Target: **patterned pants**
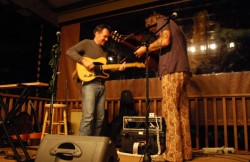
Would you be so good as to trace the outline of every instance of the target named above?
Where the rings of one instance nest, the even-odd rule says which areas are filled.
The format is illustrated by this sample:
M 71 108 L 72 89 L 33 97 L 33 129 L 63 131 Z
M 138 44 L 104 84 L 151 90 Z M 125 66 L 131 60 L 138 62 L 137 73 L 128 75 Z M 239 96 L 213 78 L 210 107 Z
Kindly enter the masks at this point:
M 162 91 L 163 95 L 162 106 L 162 116 L 164 117 L 166 124 L 166 150 L 163 156 L 164 159 L 173 162 L 182 162 L 184 158 L 186 160 L 192 158 L 192 150 L 191 141 L 190 128 L 189 113 L 188 102 L 186 94 L 186 86 L 189 80 L 189 75 L 185 72 L 177 72 L 175 73 L 167 74 L 162 77 Z

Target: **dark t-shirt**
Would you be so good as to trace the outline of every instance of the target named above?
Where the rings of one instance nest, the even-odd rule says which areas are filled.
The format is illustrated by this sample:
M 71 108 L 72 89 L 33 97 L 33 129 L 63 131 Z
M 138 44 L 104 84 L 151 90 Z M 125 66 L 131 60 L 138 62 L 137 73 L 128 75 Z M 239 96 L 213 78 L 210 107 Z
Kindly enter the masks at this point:
M 180 72 L 190 72 L 189 59 L 188 61 L 187 50 L 187 45 L 184 33 L 183 32 L 177 25 L 174 21 L 170 19 L 170 22 L 160 30 L 169 29 L 171 34 L 170 39 L 170 45 L 165 48 L 161 49 L 161 51 L 159 61 L 159 75 L 160 77 L 164 75 L 169 73 Z M 166 22 L 165 18 L 161 18 L 157 20 L 157 29 L 160 29 Z M 162 31 L 159 31 L 159 32 L 155 34 L 158 34 Z

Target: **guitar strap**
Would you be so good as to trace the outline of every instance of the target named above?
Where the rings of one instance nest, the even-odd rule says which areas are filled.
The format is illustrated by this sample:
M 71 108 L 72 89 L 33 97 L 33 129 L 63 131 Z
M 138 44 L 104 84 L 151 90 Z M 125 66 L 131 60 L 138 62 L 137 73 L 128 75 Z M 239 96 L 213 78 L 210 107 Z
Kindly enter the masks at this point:
M 166 22 L 154 33 L 155 35 L 164 27 L 170 22 L 170 18 L 168 17 Z

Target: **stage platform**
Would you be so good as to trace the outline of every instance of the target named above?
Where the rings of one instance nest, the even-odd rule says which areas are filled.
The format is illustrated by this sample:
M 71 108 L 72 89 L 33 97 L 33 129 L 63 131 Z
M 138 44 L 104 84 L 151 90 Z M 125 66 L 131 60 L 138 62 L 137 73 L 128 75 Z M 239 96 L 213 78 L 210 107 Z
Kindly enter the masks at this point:
M 192 161 L 187 161 L 190 162 L 228 162 L 250 162 L 250 152 L 238 152 L 231 154 L 205 154 L 197 153 L 195 150 L 194 152 Z M 130 155 L 118 152 L 119 158 L 120 158 L 120 162 L 141 162 L 143 161 L 143 157 L 142 156 Z M 164 160 L 160 160 L 162 159 L 158 157 L 154 155 L 155 156 L 151 156 L 152 162 L 164 162 Z
M 193 151 L 193 158 L 192 162 L 238 162 L 250 162 L 250 152 L 242 151 L 236 151 L 235 153 L 227 154 L 222 154 L 216 153 L 218 154 L 211 154 L 213 153 L 207 154 L 202 153 L 199 151 Z M 128 154 L 121 152 L 117 151 L 118 155 L 120 159 L 120 162 L 141 162 L 143 161 L 143 157 L 142 155 L 138 155 Z M 0 148 L 0 162 L 16 162 L 16 160 L 15 159 L 11 159 L 11 156 L 14 155 L 11 148 Z M 32 159 L 35 159 L 36 151 L 36 149 L 34 148 L 29 148 L 28 150 L 29 154 Z M 156 155 L 152 155 L 151 158 L 152 158 L 152 162 L 164 162 L 164 161 L 159 159 Z M 21 150 L 18 150 L 18 151 L 22 157 L 22 153 Z M 6 155 L 8 155 L 9 159 L 6 159 Z

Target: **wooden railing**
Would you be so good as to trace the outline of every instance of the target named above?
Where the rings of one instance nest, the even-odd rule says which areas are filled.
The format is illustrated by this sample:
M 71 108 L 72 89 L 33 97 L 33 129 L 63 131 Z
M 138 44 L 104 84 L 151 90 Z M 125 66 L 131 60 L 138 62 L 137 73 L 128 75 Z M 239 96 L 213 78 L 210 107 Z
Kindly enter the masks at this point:
M 215 95 L 193 96 L 189 96 L 189 100 L 191 127 L 191 131 L 193 148 L 198 149 L 205 147 L 219 147 L 223 146 L 228 147 L 233 147 L 237 150 L 249 150 L 249 135 L 248 131 L 250 123 L 250 108 L 250 94 L 240 94 L 230 95 Z M 31 104 L 35 108 L 39 122 L 42 123 L 44 106 L 46 103 L 50 103 L 50 99 L 31 97 L 29 97 L 26 103 L 22 107 L 21 111 L 31 112 Z M 120 98 L 106 98 L 105 106 L 107 113 L 107 122 L 110 122 L 119 115 Z M 159 116 L 161 115 L 161 98 L 157 97 L 150 97 L 150 112 L 152 112 Z M 146 102 L 144 98 L 135 97 L 135 106 L 139 116 L 144 116 L 146 112 L 145 104 Z M 68 105 L 68 113 L 81 111 L 82 107 L 81 99 L 78 100 L 68 100 L 66 104 Z M 20 96 L 12 95 L 0 94 L 4 102 L 10 110 L 18 98 Z M 65 100 L 58 100 L 54 103 L 65 103 Z M 4 112 L 1 108 L 1 115 L 4 116 Z M 68 119 L 70 122 L 70 115 L 68 115 Z
M 250 94 L 236 94 L 234 95 L 221 95 L 194 96 L 189 96 L 189 106 L 191 110 L 191 120 L 193 143 L 195 148 L 208 147 L 218 147 L 222 146 L 229 147 L 233 147 L 237 150 L 249 150 L 249 135 L 248 131 L 250 123 L 250 112 L 248 111 L 250 108 Z

